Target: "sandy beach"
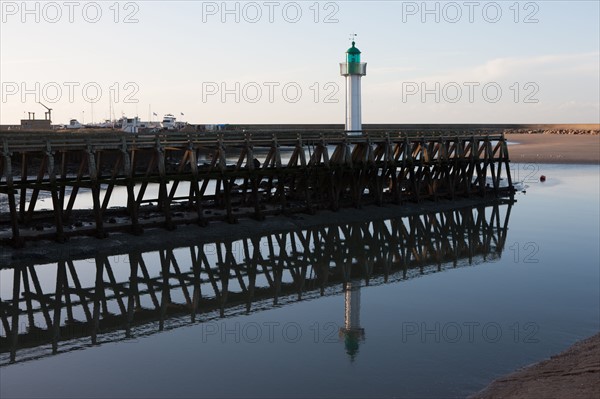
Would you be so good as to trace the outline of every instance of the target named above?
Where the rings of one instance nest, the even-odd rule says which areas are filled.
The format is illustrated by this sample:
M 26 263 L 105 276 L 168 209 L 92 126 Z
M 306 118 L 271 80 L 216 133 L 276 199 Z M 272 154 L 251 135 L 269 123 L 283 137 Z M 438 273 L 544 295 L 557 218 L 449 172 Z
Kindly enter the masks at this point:
M 517 144 L 509 146 L 509 153 L 511 162 L 518 163 L 545 163 L 578 164 L 600 164 L 600 136 L 588 134 L 584 135 L 552 134 L 526 134 L 512 133 L 505 136 L 508 141 Z
M 543 398 L 548 399 L 557 398 L 583 399 L 600 397 L 600 333 L 592 337 L 577 343 L 564 352 L 552 357 L 548 360 L 543 361 L 496 380 L 484 390 L 475 395 L 471 399 L 504 398 L 524 399 L 537 398 Z

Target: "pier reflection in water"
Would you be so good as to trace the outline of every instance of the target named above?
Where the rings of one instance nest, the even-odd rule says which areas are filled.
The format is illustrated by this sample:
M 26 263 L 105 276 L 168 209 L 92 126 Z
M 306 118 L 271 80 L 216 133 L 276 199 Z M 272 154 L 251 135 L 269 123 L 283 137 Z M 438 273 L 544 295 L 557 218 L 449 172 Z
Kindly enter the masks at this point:
M 338 333 L 351 360 L 357 355 L 360 341 L 365 339 L 365 329 L 360 324 L 360 287 L 400 281 L 461 266 L 475 264 L 500 257 L 505 244 L 512 202 L 508 201 L 413 215 L 385 220 L 371 220 L 357 223 L 320 225 L 308 228 L 234 240 L 160 248 L 147 252 L 138 251 L 98 255 L 92 259 L 63 259 L 53 264 L 21 266 L 0 270 L 2 282 L 0 316 L 2 322 L 0 340 L 0 366 L 25 361 L 95 345 L 149 335 L 167 329 L 264 310 L 302 300 L 345 293 L 345 323 Z

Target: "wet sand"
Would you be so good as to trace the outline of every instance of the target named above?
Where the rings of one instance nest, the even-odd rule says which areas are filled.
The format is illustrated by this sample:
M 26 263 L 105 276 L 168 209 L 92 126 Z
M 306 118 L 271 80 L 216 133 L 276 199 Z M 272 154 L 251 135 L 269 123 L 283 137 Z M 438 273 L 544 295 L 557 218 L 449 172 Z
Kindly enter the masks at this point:
M 524 399 L 535 398 L 562 398 L 577 399 L 600 398 L 600 333 L 592 337 L 577 343 L 566 351 L 549 359 L 518 371 L 495 381 L 483 391 L 476 394 L 472 399 L 502 398 Z
M 509 142 L 520 144 L 509 146 L 509 154 L 511 162 L 518 163 L 545 163 L 578 164 L 600 164 L 600 135 L 593 135 L 589 134 L 581 135 L 557 134 L 516 134 L 513 133 L 504 135 Z

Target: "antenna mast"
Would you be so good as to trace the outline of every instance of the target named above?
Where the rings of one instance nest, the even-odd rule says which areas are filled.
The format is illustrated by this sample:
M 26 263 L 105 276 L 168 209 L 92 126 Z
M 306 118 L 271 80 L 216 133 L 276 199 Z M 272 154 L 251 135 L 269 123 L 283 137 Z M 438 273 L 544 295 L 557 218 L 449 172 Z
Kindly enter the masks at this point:
M 42 103 L 40 102 L 37 103 L 43 106 L 43 107 L 47 109 L 47 111 L 45 113 L 45 119 L 47 120 L 51 120 L 51 111 L 53 110 Z

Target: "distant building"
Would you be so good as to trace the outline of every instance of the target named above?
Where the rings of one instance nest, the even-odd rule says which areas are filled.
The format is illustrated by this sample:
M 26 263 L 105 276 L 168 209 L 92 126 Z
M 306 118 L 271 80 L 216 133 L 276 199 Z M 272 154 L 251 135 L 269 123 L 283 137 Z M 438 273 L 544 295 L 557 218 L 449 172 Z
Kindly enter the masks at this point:
M 52 130 L 51 121 L 48 119 L 22 119 L 20 127 L 21 130 Z

